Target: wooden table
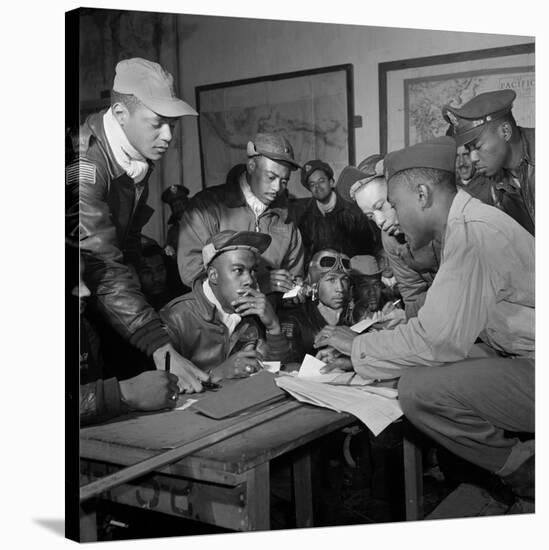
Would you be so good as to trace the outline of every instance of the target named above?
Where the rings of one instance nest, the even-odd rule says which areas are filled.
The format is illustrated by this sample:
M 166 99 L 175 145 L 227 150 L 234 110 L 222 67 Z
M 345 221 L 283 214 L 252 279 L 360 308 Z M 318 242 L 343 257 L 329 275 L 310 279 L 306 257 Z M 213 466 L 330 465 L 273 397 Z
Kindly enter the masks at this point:
M 357 421 L 352 416 L 309 405 L 300 404 L 297 409 L 209 447 L 166 467 L 102 494 L 104 499 L 215 525 L 239 531 L 265 530 L 270 528 L 270 460 L 286 453 L 292 453 L 296 523 L 299 528 L 313 525 L 312 506 L 311 466 L 308 443 Z M 235 422 L 235 418 L 227 420 L 211 420 L 189 409 L 125 417 L 109 423 L 80 429 L 81 484 L 88 483 L 124 467 L 196 438 L 215 425 L 221 429 Z M 83 503 L 81 518 L 81 540 L 96 540 L 97 535 L 94 505 Z

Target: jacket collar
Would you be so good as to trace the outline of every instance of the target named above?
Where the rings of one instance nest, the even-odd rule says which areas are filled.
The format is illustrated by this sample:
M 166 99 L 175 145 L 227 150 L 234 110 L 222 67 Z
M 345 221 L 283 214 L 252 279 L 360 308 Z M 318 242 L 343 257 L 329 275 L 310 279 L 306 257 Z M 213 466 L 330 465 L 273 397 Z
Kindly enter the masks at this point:
M 226 189 L 226 194 L 224 200 L 226 206 L 230 208 L 236 208 L 248 206 L 240 186 L 239 179 L 243 171 L 247 170 L 244 164 L 243 169 L 234 174 L 232 179 L 227 181 L 225 185 Z M 265 211 L 262 215 L 274 214 L 281 218 L 285 222 L 288 216 L 287 203 L 286 199 L 282 196 L 279 196 Z
M 103 117 L 107 109 L 100 112 L 90 115 L 86 120 L 84 124 L 98 143 L 107 160 L 107 165 L 111 179 L 116 179 L 125 174 L 124 169 L 117 163 L 105 133 L 103 121 Z M 151 161 L 147 160 L 149 167 L 148 173 L 142 182 L 147 181 L 147 177 L 150 173 L 155 164 Z

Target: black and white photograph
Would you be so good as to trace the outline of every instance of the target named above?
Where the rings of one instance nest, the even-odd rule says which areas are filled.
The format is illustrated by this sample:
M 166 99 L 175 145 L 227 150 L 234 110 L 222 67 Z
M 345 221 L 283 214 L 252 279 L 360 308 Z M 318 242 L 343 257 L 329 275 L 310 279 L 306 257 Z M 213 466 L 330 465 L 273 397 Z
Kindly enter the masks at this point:
M 536 165 L 536 125 L 543 102 L 537 29 L 473 25 L 393 22 L 388 5 L 384 18 L 339 19 L 272 5 L 259 13 L 229 6 L 218 12 L 191 4 L 126 4 L 109 7 L 68 6 L 56 12 L 64 54 L 64 98 L 63 102 L 64 180 L 47 184 L 64 190 L 63 245 L 57 277 L 59 315 L 64 326 L 64 370 L 55 363 L 57 395 L 64 389 L 64 409 L 55 428 L 64 434 L 63 519 L 34 518 L 39 529 L 79 543 L 140 541 L 222 545 L 323 545 L 321 532 L 332 534 L 323 544 L 367 544 L 372 530 L 384 529 L 372 545 L 392 548 L 393 531 L 414 539 L 413 547 L 448 546 L 479 527 L 495 533 L 502 524 L 536 548 L 531 530 L 544 507 L 542 460 L 536 470 L 536 285 Z M 498 536 L 484 534 L 460 547 L 483 548 Z M 49 449 L 42 435 L 33 450 L 36 467 Z M 34 263 L 45 269 L 48 253 L 44 234 Z M 61 135 L 44 140 L 59 163 Z M 49 214 L 60 224 L 61 199 L 53 199 Z M 461 6 L 447 4 L 448 17 Z M 250 538 L 266 532 L 276 539 Z M 47 171 L 38 160 L 31 169 Z M 41 399 L 32 409 L 47 408 Z

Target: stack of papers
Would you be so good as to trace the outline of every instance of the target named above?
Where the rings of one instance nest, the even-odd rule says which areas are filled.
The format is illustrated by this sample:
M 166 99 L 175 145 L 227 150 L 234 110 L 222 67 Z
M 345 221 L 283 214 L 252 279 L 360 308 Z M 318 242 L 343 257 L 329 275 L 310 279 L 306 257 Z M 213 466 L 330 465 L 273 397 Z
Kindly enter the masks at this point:
M 375 380 L 371 379 L 365 379 L 353 371 L 350 372 L 339 369 L 334 369 L 328 373 L 321 373 L 321 369 L 327 364 L 322 361 L 308 354 L 306 354 L 297 375 L 300 378 L 304 378 L 318 382 L 340 385 L 358 385 L 360 386 L 370 384 Z
M 276 379 L 276 384 L 299 401 L 323 407 L 339 412 L 346 412 L 352 414 L 364 423 L 372 432 L 376 436 L 403 414 L 397 398 L 397 389 L 371 386 L 336 386 L 297 376 L 282 375 Z
M 364 379 L 354 372 L 347 372 L 335 369 L 329 373 L 323 374 L 319 371 L 325 366 L 325 363 L 310 355 L 306 355 L 297 375 L 287 375 L 279 376 L 276 380 L 277 385 L 289 393 L 299 401 L 331 409 L 340 412 L 346 412 L 352 414 L 362 421 L 376 436 L 390 424 L 402 415 L 402 410 L 397 399 L 398 394 L 395 388 L 372 386 L 373 380 Z

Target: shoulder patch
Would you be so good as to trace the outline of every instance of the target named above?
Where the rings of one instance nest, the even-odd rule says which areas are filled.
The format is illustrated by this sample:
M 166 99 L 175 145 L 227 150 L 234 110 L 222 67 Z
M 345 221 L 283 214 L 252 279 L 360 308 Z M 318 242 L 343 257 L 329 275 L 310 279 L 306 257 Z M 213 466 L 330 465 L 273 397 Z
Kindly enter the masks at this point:
M 83 183 L 95 185 L 96 181 L 96 165 L 84 159 L 80 158 L 66 167 L 65 178 L 65 184 L 68 185 Z

